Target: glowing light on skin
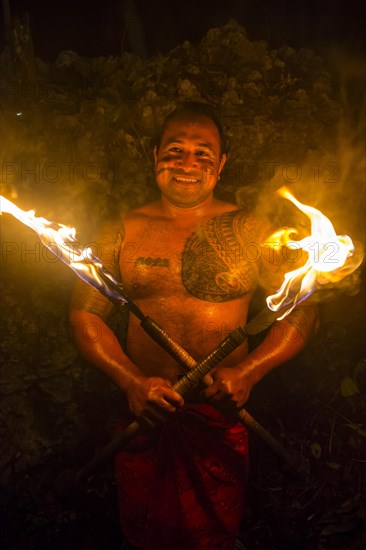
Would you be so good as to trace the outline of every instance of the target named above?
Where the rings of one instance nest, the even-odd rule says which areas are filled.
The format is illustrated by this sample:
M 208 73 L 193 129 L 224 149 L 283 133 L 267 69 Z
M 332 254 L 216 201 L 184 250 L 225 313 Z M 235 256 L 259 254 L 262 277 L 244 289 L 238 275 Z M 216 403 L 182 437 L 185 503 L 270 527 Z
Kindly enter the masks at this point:
M 289 200 L 311 219 L 311 235 L 299 241 L 290 240 L 290 236 L 294 234 L 295 230 L 284 229 L 275 233 L 269 240 L 279 240 L 281 246 L 289 246 L 303 249 L 309 255 L 306 263 L 301 267 L 285 274 L 283 283 L 277 293 L 267 297 L 267 304 L 270 309 L 275 312 L 287 307 L 286 311 L 279 320 L 286 316 L 298 304 L 312 294 L 319 284 L 334 283 L 349 275 L 361 264 L 363 257 L 362 253 L 354 254 L 355 248 L 351 238 L 346 235 L 337 235 L 330 220 L 317 209 L 301 203 L 283 186 L 277 192 L 283 197 Z M 118 282 L 104 267 L 98 257 L 93 254 L 90 247 L 84 248 L 77 244 L 75 228 L 71 228 L 35 215 L 34 210 L 24 211 L 4 197 L 0 195 L 0 214 L 8 213 L 35 231 L 39 236 L 42 243 L 54 254 L 67 265 L 85 282 L 93 286 L 104 295 L 116 303 L 129 303 L 128 298 L 123 294 Z

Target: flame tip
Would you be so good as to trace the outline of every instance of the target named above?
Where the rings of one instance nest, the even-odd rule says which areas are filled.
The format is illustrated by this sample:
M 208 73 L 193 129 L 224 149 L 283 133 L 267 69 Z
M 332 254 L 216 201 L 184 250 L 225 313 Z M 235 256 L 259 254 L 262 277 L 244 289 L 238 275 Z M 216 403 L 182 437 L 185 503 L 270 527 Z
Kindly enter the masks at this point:
M 293 304 L 291 309 L 314 292 L 318 284 L 323 285 L 332 282 L 338 282 L 355 270 L 360 263 L 357 258 L 350 260 L 354 255 L 355 247 L 349 235 L 337 235 L 331 222 L 322 212 L 312 206 L 306 205 L 297 200 L 284 184 L 275 191 L 280 195 L 291 202 L 311 220 L 311 235 L 297 241 L 291 241 L 308 254 L 306 263 L 301 267 L 285 274 L 283 283 L 278 292 L 267 299 L 268 307 L 274 311 L 280 310 L 287 305 Z M 294 231 L 283 229 L 274 234 L 280 239 L 283 246 L 288 246 Z M 295 234 L 299 232 L 295 230 Z

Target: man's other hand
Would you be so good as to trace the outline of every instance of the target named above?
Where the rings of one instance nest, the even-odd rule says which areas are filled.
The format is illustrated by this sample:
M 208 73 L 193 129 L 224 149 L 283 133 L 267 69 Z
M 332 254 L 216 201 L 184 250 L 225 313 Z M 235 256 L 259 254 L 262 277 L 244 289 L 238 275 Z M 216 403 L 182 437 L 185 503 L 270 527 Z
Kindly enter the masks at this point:
M 155 426 L 162 422 L 166 421 L 168 417 L 176 412 L 176 408 L 184 406 L 184 399 L 173 388 L 172 384 L 168 380 L 158 377 L 146 377 L 142 376 L 134 379 L 127 390 L 126 394 L 130 409 L 137 419 L 148 426 Z
M 253 383 L 242 367 L 233 367 L 229 368 L 223 367 L 219 367 L 209 372 L 213 380 L 203 392 L 203 394 L 207 400 L 213 403 L 221 403 L 232 408 L 238 409 L 242 408 L 245 403 L 248 399 L 253 385 Z

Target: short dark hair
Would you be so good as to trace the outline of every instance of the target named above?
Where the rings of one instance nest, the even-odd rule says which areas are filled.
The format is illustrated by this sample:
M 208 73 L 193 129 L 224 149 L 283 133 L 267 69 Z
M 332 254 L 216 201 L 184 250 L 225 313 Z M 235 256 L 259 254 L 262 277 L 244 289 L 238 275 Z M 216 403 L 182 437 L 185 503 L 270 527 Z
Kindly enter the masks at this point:
M 210 119 L 214 123 L 218 130 L 220 146 L 220 155 L 227 153 L 228 147 L 227 141 L 222 123 L 215 107 L 207 103 L 189 101 L 181 104 L 166 116 L 160 129 L 160 130 L 155 137 L 155 144 L 158 150 L 159 149 L 163 135 L 170 121 L 175 118 L 187 116 L 204 116 Z

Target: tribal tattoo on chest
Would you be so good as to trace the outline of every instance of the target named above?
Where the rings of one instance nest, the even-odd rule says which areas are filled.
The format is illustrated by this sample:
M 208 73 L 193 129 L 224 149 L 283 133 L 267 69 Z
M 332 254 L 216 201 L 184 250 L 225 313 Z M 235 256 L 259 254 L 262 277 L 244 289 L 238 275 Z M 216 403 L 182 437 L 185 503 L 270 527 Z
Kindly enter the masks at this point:
M 182 281 L 189 294 L 206 301 L 219 302 L 229 301 L 243 296 L 248 293 L 253 291 L 257 285 L 258 271 L 256 262 L 246 252 L 242 242 L 250 242 L 253 228 L 248 220 L 242 221 L 237 211 L 225 213 L 208 221 L 204 227 L 190 236 L 186 242 L 182 256 Z

